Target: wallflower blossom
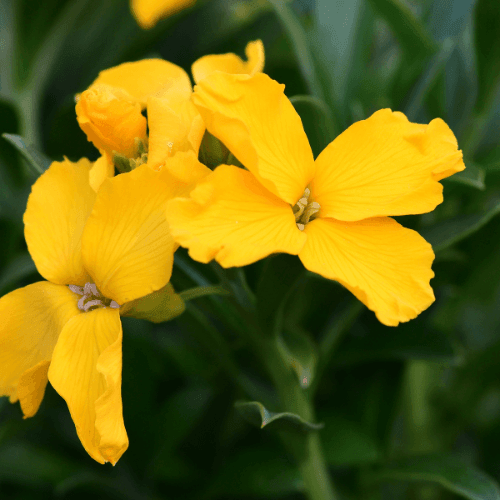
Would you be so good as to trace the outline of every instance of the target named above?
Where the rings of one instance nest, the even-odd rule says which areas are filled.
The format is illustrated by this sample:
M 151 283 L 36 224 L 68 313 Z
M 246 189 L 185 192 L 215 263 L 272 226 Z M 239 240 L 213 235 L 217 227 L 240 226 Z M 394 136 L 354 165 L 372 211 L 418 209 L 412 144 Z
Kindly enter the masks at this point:
M 196 0 L 131 0 L 131 10 L 139 25 L 144 29 L 152 28 L 160 19 L 167 17 L 195 4 Z
M 54 162 L 33 186 L 24 217 L 26 243 L 39 272 L 46 280 L 15 290 L 0 299 L 0 313 L 3 319 L 0 326 L 0 395 L 9 396 L 12 403 L 19 399 L 25 418 L 33 416 L 40 406 L 48 379 L 67 403 L 79 437 L 85 449 L 95 461 L 116 463 L 129 444 L 123 420 L 121 394 L 122 350 L 122 331 L 120 315 L 129 315 L 159 321 L 182 312 L 183 303 L 169 284 L 176 245 L 172 239 L 164 213 L 167 201 L 174 196 L 188 193 L 194 183 L 209 172 L 190 153 L 180 153 L 170 160 L 179 176 L 174 178 L 167 169 L 157 172 L 144 165 L 129 173 L 112 178 L 105 178 L 100 186 L 91 186 L 89 176 L 92 166 L 89 160 Z M 165 305 L 179 309 L 165 312 Z
M 110 162 L 116 161 L 116 155 L 121 156 L 126 168 L 130 158 L 134 166 L 147 162 L 149 166 L 156 169 L 178 151 L 193 151 L 197 154 L 206 128 L 199 113 L 191 101 L 192 88 L 189 76 L 183 69 L 170 62 L 159 59 L 147 59 L 139 61 L 127 63 L 102 71 L 92 85 L 77 98 L 76 110 L 78 123 L 89 139 L 102 153 L 108 156 Z M 262 42 L 258 40 L 247 44 L 246 51 L 248 62 L 233 54 L 203 56 L 192 65 L 193 78 L 197 83 L 214 71 L 251 74 L 262 71 L 264 63 L 264 50 Z M 147 109 L 147 118 L 141 113 Z M 138 144 L 144 149 L 138 151 Z M 145 133 L 149 127 L 149 136 Z
M 190 197 L 171 201 L 168 205 L 168 219 L 174 239 L 188 249 L 192 258 L 205 263 L 215 258 L 223 267 L 245 266 L 278 251 L 297 255 L 308 270 L 341 283 L 374 312 L 382 323 L 393 326 L 414 318 L 435 300 L 429 282 L 433 275 L 431 268 L 434 255 L 431 247 L 416 231 L 404 228 L 388 215 L 425 214 L 443 201 L 441 180 L 465 168 L 454 134 L 441 119 L 432 120 L 429 125 L 410 123 L 402 113 L 384 109 L 353 125 L 331 142 L 315 161 L 299 116 L 284 94 L 284 87 L 263 74 L 252 76 L 214 73 L 197 85 L 192 99 L 203 117 L 209 132 L 221 140 L 248 170 L 226 165 L 219 166 L 192 191 Z

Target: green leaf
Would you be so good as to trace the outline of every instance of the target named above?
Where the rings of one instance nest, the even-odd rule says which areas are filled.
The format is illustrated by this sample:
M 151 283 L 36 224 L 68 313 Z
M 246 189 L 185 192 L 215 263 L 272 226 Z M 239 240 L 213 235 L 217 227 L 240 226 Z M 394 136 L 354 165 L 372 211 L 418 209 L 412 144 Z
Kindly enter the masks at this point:
M 261 428 L 269 426 L 276 431 L 286 431 L 303 432 L 316 431 L 323 428 L 323 424 L 319 424 L 307 422 L 303 418 L 296 414 L 288 412 L 277 413 L 269 411 L 259 402 L 244 402 L 240 401 L 235 403 L 235 407 L 240 414 L 251 424 Z
M 406 104 L 404 111 L 410 120 L 415 120 L 425 99 L 429 93 L 440 73 L 442 72 L 456 45 L 456 42 L 450 38 L 446 38 L 442 43 L 440 47 L 439 52 L 434 55 L 427 65 L 421 76 L 415 85 Z
M 302 74 L 311 94 L 321 100 L 325 101 L 325 97 L 312 54 L 308 39 L 300 20 L 288 3 L 281 0 L 268 0 L 275 11 L 278 18 L 291 40 L 297 58 L 297 62 L 300 68 Z
M 327 463 L 333 466 L 356 466 L 375 462 L 380 459 L 380 451 L 375 441 L 362 429 L 360 425 L 345 418 L 339 415 L 329 412 L 321 415 L 321 419 L 325 426 L 321 434 L 322 445 Z
M 47 158 L 44 154 L 38 151 L 35 147 L 26 144 L 24 139 L 21 136 L 13 134 L 2 134 L 3 139 L 4 138 L 14 146 L 28 163 L 34 173 L 38 176 L 48 169 L 51 163 L 51 160 Z
M 292 293 L 305 271 L 303 266 L 299 259 L 295 256 L 284 254 L 281 254 L 268 258 L 261 273 L 261 278 L 258 284 L 256 294 L 256 306 L 261 324 L 267 329 L 275 333 L 281 330 L 283 318 L 283 314 L 286 301 L 290 293 Z
M 304 484 L 297 467 L 277 447 L 261 446 L 246 447 L 226 459 L 221 467 L 213 473 L 214 477 L 207 492 L 203 495 L 203 499 L 240 498 L 244 495 L 260 498 L 283 498 L 287 495 L 304 491 Z
M 299 95 L 289 98 L 301 119 L 315 157 L 317 157 L 321 152 L 335 137 L 335 125 L 332 113 L 327 104 L 319 99 L 311 96 L 303 95 Z
M 462 33 L 473 12 L 477 0 L 464 0 L 456 1 L 451 4 L 449 0 L 433 0 L 428 17 L 428 21 L 429 29 L 436 40 L 441 41 L 451 37 L 458 38 Z
M 0 275 L 0 292 L 1 292 L 16 285 L 20 280 L 37 272 L 36 267 L 29 253 L 27 252 L 18 254 L 11 262 L 9 262 Z
M 311 338 L 304 332 L 296 328 L 285 328 L 278 336 L 276 340 L 283 359 L 284 359 L 297 375 L 300 385 L 304 388 L 309 387 L 314 378 L 318 355 L 316 346 Z
M 398 329 L 392 328 L 390 329 L 377 324 L 368 330 L 353 331 L 351 335 L 347 336 L 334 354 L 331 364 L 341 366 L 368 362 L 383 359 L 397 359 L 401 360 L 418 359 L 445 360 L 449 362 L 454 360 L 456 356 L 452 345 L 447 335 L 423 325 L 421 320 L 413 320 L 413 322 L 399 325 Z
M 495 216 L 500 212 L 500 200 L 496 199 L 489 203 L 489 208 L 482 212 L 477 214 L 467 215 L 460 215 L 451 219 L 437 223 L 430 227 L 420 231 L 421 235 L 432 245 L 435 252 L 445 249 L 472 235 L 484 226 Z
M 435 44 L 430 35 L 425 27 L 406 4 L 399 0 L 370 0 L 378 12 L 387 22 L 404 50 L 410 58 L 417 58 L 427 56 L 435 52 L 436 48 Z
M 437 483 L 450 491 L 470 500 L 500 500 L 500 489 L 495 481 L 477 468 L 451 455 L 424 455 L 395 461 L 369 476 L 369 481 L 377 482 L 390 480 L 403 481 L 421 481 Z
M 453 175 L 448 178 L 444 179 L 445 182 L 449 182 L 462 184 L 470 186 L 480 190 L 484 190 L 486 188 L 485 183 L 485 170 L 481 167 L 469 161 L 466 161 L 466 169 Z
M 500 3 L 496 0 L 478 0 L 475 12 L 475 41 L 479 87 L 478 103 L 480 111 L 486 108 L 490 100 L 491 95 L 495 92 L 500 81 L 500 45 L 498 42 L 498 32 L 497 28 L 500 24 Z

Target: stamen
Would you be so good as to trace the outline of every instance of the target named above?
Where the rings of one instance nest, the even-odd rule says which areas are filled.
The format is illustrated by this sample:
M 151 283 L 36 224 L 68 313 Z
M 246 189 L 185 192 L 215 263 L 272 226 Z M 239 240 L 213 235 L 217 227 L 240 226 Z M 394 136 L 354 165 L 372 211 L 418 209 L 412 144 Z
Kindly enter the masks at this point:
M 95 306 L 95 307 L 104 306 L 104 305 L 100 300 L 94 299 L 96 300 L 91 300 L 87 302 L 84 306 L 83 310 L 86 312 L 90 309 Z
M 83 295 L 84 293 L 83 287 L 82 287 L 75 285 L 68 285 L 69 289 L 74 293 L 78 294 L 79 295 Z
M 86 298 L 85 296 L 80 299 L 79 300 L 77 304 L 78 309 L 82 310 L 83 312 L 85 309 L 84 310 Z
M 116 301 L 112 300 L 110 303 L 109 307 L 111 308 L 118 309 L 120 308 L 120 306 Z
M 293 207 L 292 210 L 294 214 L 297 227 L 300 231 L 304 231 L 305 225 L 315 218 L 321 207 L 318 202 L 312 201 L 310 203 L 309 199 L 311 194 L 310 188 L 306 188 L 302 196 Z

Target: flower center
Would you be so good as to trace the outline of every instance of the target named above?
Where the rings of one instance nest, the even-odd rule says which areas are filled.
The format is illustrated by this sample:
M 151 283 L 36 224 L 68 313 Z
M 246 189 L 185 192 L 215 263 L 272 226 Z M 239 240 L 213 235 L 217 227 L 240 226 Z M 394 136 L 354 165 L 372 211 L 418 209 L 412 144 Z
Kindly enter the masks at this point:
M 302 196 L 298 201 L 293 207 L 292 209 L 295 216 L 296 224 L 299 230 L 304 231 L 305 225 L 317 217 L 317 214 L 321 208 L 319 203 L 310 200 L 311 193 L 309 188 L 306 188 Z
M 88 282 L 82 287 L 75 285 L 68 285 L 69 289 L 81 297 L 78 301 L 78 307 L 81 311 L 86 312 L 102 307 L 109 307 L 117 309 L 121 306 L 116 301 L 106 298 L 101 294 L 94 283 L 90 283 Z

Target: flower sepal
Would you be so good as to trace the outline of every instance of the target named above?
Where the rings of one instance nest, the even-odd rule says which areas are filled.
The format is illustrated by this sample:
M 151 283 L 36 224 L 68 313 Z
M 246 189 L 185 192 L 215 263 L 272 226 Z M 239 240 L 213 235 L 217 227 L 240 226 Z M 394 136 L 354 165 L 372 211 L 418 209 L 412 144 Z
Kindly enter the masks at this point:
M 120 307 L 120 315 L 127 316 L 150 321 L 154 323 L 159 323 L 171 320 L 183 313 L 185 309 L 185 303 L 181 296 L 175 292 L 173 286 L 169 283 L 162 288 L 138 299 L 126 303 Z

